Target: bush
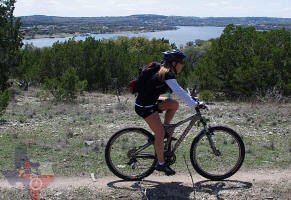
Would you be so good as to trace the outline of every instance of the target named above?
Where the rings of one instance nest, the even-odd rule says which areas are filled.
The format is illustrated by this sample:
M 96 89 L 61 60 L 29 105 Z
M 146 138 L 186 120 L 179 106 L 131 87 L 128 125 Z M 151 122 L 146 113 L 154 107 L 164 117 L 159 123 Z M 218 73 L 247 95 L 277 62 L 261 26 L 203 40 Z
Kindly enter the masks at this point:
M 10 92 L 9 94 L 8 90 L 3 91 L 3 93 L 0 89 L 0 118 L 5 112 L 6 108 L 8 105 L 10 97 Z
M 279 88 L 273 87 L 275 88 L 269 88 L 265 90 L 257 90 L 255 97 L 256 100 L 260 102 L 275 102 L 279 103 L 284 102 L 288 99 L 287 98 L 283 96 Z
M 201 100 L 208 102 L 213 101 L 215 97 L 213 93 L 209 90 L 204 90 L 200 92 L 199 95 Z
M 82 92 L 83 92 L 87 85 L 87 81 L 86 80 L 82 81 L 80 81 L 76 71 L 75 69 L 71 67 L 60 77 L 60 79 L 55 78 L 51 79 L 47 79 L 44 86 L 44 89 L 49 91 L 56 99 L 58 101 L 72 101 L 77 98 L 78 95 Z
M 291 64 L 290 60 L 291 54 L 291 33 L 284 29 L 280 30 L 258 31 L 253 27 L 247 27 L 245 28 L 240 26 L 228 25 L 224 30 L 222 35 L 218 38 L 212 41 L 211 46 L 208 50 L 198 66 L 195 68 L 194 75 L 198 81 L 199 87 L 204 90 L 214 90 L 218 92 L 222 92 L 229 98 L 248 98 L 254 96 L 257 90 L 261 90 L 266 91 L 270 88 L 279 87 L 283 96 L 290 96 Z

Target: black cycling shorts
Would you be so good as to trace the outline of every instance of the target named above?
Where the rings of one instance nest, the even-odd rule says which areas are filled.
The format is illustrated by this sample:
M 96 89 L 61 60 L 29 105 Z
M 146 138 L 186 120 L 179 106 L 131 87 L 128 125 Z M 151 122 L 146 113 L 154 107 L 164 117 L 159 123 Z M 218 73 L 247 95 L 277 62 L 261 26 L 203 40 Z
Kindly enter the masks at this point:
M 161 111 L 158 107 L 158 103 L 161 101 L 157 101 L 159 102 L 153 106 L 148 108 L 142 107 L 135 105 L 135 112 L 140 116 L 145 119 L 146 118 L 152 114 L 156 112 L 162 113 L 162 109 Z

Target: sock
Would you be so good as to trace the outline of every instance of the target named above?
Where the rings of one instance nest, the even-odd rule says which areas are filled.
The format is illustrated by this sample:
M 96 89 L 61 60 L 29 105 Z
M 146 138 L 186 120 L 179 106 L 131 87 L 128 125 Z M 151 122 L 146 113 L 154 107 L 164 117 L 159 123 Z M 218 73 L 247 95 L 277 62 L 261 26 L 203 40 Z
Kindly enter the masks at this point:
M 165 164 L 165 162 L 158 162 L 159 165 L 161 165 Z

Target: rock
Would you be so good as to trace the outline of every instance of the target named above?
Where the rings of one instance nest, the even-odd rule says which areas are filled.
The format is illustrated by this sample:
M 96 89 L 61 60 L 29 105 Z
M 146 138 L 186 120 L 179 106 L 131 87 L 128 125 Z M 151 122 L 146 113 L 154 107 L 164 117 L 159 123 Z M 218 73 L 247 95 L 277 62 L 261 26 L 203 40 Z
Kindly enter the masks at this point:
M 91 178 L 93 182 L 94 182 L 98 181 L 95 179 L 94 173 L 91 173 Z
M 62 192 L 58 192 L 53 195 L 55 196 L 59 196 L 63 194 Z
M 92 145 L 94 142 L 95 141 L 85 141 L 85 144 L 88 146 Z
M 75 132 L 74 131 L 73 136 L 77 136 L 81 134 L 77 132 Z
M 77 132 L 74 132 L 68 131 L 67 136 L 68 138 L 72 138 L 79 135 L 81 134 Z

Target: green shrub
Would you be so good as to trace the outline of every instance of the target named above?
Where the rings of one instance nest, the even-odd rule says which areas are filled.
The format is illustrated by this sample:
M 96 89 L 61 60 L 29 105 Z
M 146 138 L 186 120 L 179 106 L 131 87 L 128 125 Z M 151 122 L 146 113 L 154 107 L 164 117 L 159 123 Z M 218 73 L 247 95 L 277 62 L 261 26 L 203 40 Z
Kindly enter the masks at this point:
M 8 90 L 3 91 L 3 93 L 0 89 L 0 118 L 5 112 L 6 108 L 8 105 L 10 97 L 10 92 L 9 94 Z
M 76 71 L 75 69 L 71 67 L 58 79 L 56 78 L 51 79 L 47 79 L 45 82 L 44 89 L 48 91 L 55 97 L 57 101 L 72 101 L 77 98 L 78 95 L 82 92 L 83 92 L 87 85 L 87 81 L 86 80 L 82 81 L 80 81 Z
M 202 90 L 215 90 L 215 92 L 223 92 L 227 98 L 231 98 L 235 99 L 242 98 L 250 98 L 259 90 L 265 91 L 271 88 L 278 87 L 283 96 L 290 96 L 290 74 L 291 64 L 290 60 L 291 54 L 291 32 L 284 29 L 280 30 L 258 31 L 253 27 L 243 27 L 230 24 L 224 30 L 222 35 L 218 38 L 213 40 L 210 47 L 205 54 L 201 61 L 195 69 L 194 76 L 198 80 L 199 86 Z
M 200 92 L 199 95 L 200 99 L 207 102 L 213 101 L 215 97 L 213 93 L 214 92 L 212 92 L 209 90 L 204 90 Z

